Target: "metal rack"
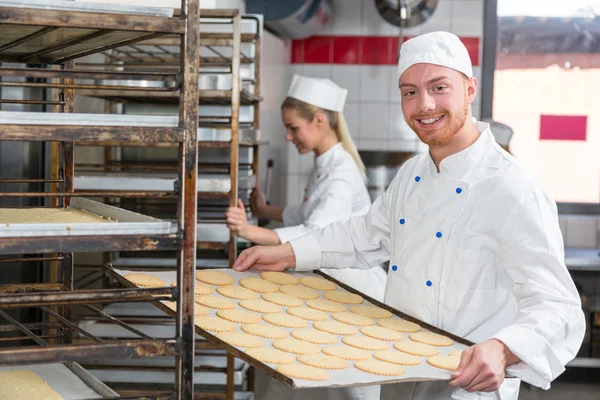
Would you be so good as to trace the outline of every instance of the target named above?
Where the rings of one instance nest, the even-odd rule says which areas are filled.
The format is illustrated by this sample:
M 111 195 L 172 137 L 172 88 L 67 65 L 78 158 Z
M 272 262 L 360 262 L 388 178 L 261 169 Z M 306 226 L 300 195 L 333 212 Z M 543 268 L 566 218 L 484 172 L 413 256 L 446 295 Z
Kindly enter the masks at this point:
M 31 284 L 14 284 L 0 288 L 0 317 L 8 323 L 0 326 L 0 332 L 21 332 L 22 336 L 11 340 L 27 339 L 37 345 L 0 350 L 0 366 L 65 362 L 93 382 L 90 376 L 73 362 L 120 357 L 175 356 L 175 390 L 142 398 L 193 398 L 194 346 L 193 295 L 196 249 L 196 226 L 186 221 L 195 221 L 197 208 L 196 183 L 197 166 L 199 1 L 182 0 L 181 15 L 177 17 L 96 12 L 47 8 L 42 11 L 30 4 L 0 7 L 0 62 L 47 64 L 48 68 L 0 68 L 0 75 L 36 79 L 23 82 L 0 82 L 3 87 L 49 88 L 59 92 L 52 100 L 28 100 L 0 99 L 4 103 L 51 105 L 57 112 L 74 113 L 74 90 L 124 90 L 116 85 L 100 85 L 75 82 L 79 80 L 99 79 L 139 81 L 149 79 L 165 82 L 169 92 L 177 88 L 179 100 L 179 116 L 176 124 L 145 125 L 68 124 L 58 118 L 53 124 L 32 120 L 10 121 L 10 113 L 0 113 L 0 140 L 52 142 L 56 158 L 51 179 L 24 179 L 2 180 L 3 184 L 34 183 L 43 185 L 45 190 L 34 192 L 1 192 L 0 196 L 51 199 L 53 206 L 68 207 L 76 194 L 73 188 L 75 143 L 116 142 L 125 145 L 167 144 L 178 147 L 180 160 L 178 167 L 180 185 L 175 192 L 177 200 L 177 222 L 173 232 L 164 234 L 145 234 L 38 237 L 34 236 L 6 237 L 0 241 L 0 254 L 16 256 L 0 260 L 1 263 L 49 263 L 57 281 Z M 77 290 L 73 289 L 73 253 L 81 251 L 177 251 L 177 288 Z M 179 70 L 173 73 L 93 71 L 75 69 L 73 59 L 168 35 L 174 36 L 180 47 Z M 91 304 L 149 301 L 161 300 L 177 301 L 178 306 L 175 325 L 175 338 L 155 339 L 99 309 Z M 136 339 L 108 341 L 96 337 L 72 322 L 72 305 L 83 305 L 90 312 L 131 332 Z M 34 308 L 44 317 L 40 323 L 23 324 L 3 310 L 9 308 Z M 75 334 L 86 341 L 75 344 Z M 110 197 L 111 193 L 96 193 L 100 197 Z M 115 392 L 99 393 L 105 397 Z

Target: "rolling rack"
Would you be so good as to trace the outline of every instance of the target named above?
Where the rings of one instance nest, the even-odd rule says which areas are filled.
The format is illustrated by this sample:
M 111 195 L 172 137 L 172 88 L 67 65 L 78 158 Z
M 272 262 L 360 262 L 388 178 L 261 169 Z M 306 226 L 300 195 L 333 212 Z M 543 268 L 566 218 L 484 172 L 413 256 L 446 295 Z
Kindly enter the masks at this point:
M 60 112 L 46 113 L 0 112 L 0 140 L 51 142 L 56 144 L 58 158 L 52 179 L 5 179 L 4 184 L 39 184 L 44 189 L 37 192 L 1 192 L 4 197 L 52 199 L 56 209 L 71 208 L 87 210 L 113 220 L 115 224 L 27 223 L 5 223 L 0 231 L 0 254 L 7 255 L 0 263 L 42 263 L 58 266 L 55 281 L 41 283 L 4 285 L 0 289 L 0 318 L 8 324 L 0 325 L 0 331 L 22 333 L 16 340 L 26 339 L 37 345 L 1 349 L 0 356 L 1 371 L 29 366 L 61 394 L 81 398 L 98 397 L 115 399 L 122 398 L 76 363 L 83 361 L 123 357 L 136 358 L 163 356 L 175 357 L 174 391 L 146 396 L 134 396 L 127 399 L 193 399 L 194 358 L 195 346 L 193 315 L 196 245 L 196 220 L 197 207 L 196 184 L 197 167 L 199 0 L 182 0 L 181 14 L 173 18 L 171 9 L 149 9 L 139 7 L 115 6 L 106 10 L 83 3 L 58 0 L 0 1 L 0 62 L 28 63 L 23 68 L 0 68 L 0 76 L 29 78 L 24 82 L 1 82 L 0 86 L 53 89 L 60 92 L 53 100 L 28 100 L 0 99 L 2 103 L 51 105 Z M 177 202 L 177 222 L 173 224 L 85 199 L 79 197 L 113 197 L 115 193 L 94 191 L 74 193 L 74 143 L 112 142 L 130 146 L 165 143 L 179 148 L 178 172 L 180 184 L 173 192 Z M 73 254 L 79 252 L 113 252 L 118 251 L 177 251 L 177 287 L 143 289 L 73 290 Z M 124 88 L 139 91 L 179 91 L 179 115 L 170 119 L 145 117 L 132 120 L 115 115 L 102 117 L 74 113 L 74 90 L 123 90 L 120 85 L 79 83 L 75 80 L 150 80 L 163 82 L 163 88 L 143 88 L 133 85 Z M 178 72 L 89 71 L 75 68 L 74 59 L 163 36 L 175 36 L 180 50 Z M 97 303 L 148 302 L 157 300 L 177 301 L 175 337 L 159 339 L 150 337 L 127 323 L 100 310 Z M 73 305 L 81 305 L 94 314 L 125 329 L 134 336 L 126 340 L 102 340 L 71 321 Z M 32 308 L 43 314 L 42 322 L 24 324 L 9 315 L 7 308 Z M 56 388 L 74 379 L 81 387 L 78 393 L 73 386 Z M 32 215 L 31 209 L 18 209 L 18 215 Z M 132 192 L 117 194 L 121 197 L 140 195 Z M 29 68 L 34 63 L 48 68 Z M 158 198 L 167 193 L 151 193 Z M 84 340 L 75 342 L 75 334 Z

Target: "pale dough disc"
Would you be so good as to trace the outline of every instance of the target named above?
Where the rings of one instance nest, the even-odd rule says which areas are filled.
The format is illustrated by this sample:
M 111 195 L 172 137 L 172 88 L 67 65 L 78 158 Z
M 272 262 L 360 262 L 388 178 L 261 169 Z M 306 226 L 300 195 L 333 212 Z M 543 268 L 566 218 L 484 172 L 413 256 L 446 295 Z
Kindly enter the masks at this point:
M 354 365 L 356 368 L 368 373 L 386 376 L 398 376 L 402 375 L 405 371 L 405 369 L 398 365 L 378 360 L 370 359 L 372 360 L 363 360 L 355 362 Z
M 432 346 L 425 344 L 415 342 L 401 341 L 394 344 L 394 347 L 398 350 L 410 354 L 420 356 L 433 356 L 439 354 L 438 349 Z
M 330 316 L 324 312 L 306 307 L 302 306 L 303 307 L 291 307 L 287 309 L 287 313 L 288 313 L 294 316 L 313 321 L 322 321 L 327 319 Z
M 359 329 L 365 335 L 373 338 L 382 340 L 395 341 L 401 340 L 405 337 L 403 334 L 397 331 L 391 329 L 378 326 L 366 326 Z
M 313 327 L 321 331 L 337 335 L 347 336 L 356 334 L 358 331 L 357 329 L 349 325 L 340 322 L 334 321 L 318 321 L 313 323 Z
M 201 270 L 196 272 L 196 279 L 202 282 L 218 286 L 225 286 L 233 284 L 233 278 L 226 274 L 218 271 L 210 270 Z
M 331 314 L 331 317 L 337 321 L 351 325 L 362 326 L 369 326 L 374 324 L 374 320 L 368 317 L 356 314 L 349 312 L 343 312 Z
M 322 349 L 323 353 L 332 356 L 341 358 L 347 360 L 365 360 L 370 358 L 371 354 L 364 350 L 347 346 L 329 346 Z
M 245 350 L 245 353 L 258 360 L 265 363 L 274 364 L 290 364 L 294 362 L 294 357 L 291 355 L 282 351 L 276 349 L 266 348 L 253 348 Z
M 434 346 L 439 346 L 444 347 L 451 346 L 454 342 L 453 340 L 445 336 L 431 332 L 425 331 L 421 331 L 423 332 L 418 332 L 409 334 L 409 338 L 414 341 Z
M 308 326 L 308 322 L 301 318 L 295 316 L 284 314 L 267 314 L 262 317 L 264 321 L 272 324 L 277 326 L 291 328 L 303 328 Z
M 460 362 L 460 358 L 455 356 L 444 356 L 438 355 L 427 358 L 427 363 L 435 367 L 452 371 L 456 371 L 458 367 Z
M 195 301 L 200 304 L 211 308 L 218 309 L 234 309 L 237 307 L 235 303 L 223 298 L 215 296 L 196 296 Z
M 264 271 L 260 273 L 261 278 L 274 283 L 281 285 L 296 285 L 300 282 L 297 278 L 289 274 L 282 272 L 268 271 Z
M 296 358 L 300 362 L 307 365 L 319 368 L 333 370 L 340 370 L 344 369 L 348 367 L 348 362 L 345 360 L 340 358 L 327 355 L 320 353 L 322 354 L 308 355 L 300 355 Z
M 284 339 L 277 340 L 272 343 L 273 347 L 286 352 L 297 354 L 316 354 L 321 352 L 320 346 L 300 340 L 292 338 L 286 338 Z
M 389 347 L 388 343 L 380 340 L 364 336 L 350 336 L 342 338 L 342 342 L 350 346 L 366 350 L 376 350 L 380 351 L 383 350 L 387 350 Z
M 242 307 L 252 311 L 264 313 L 277 313 L 281 312 L 281 307 L 275 304 L 267 302 L 263 300 L 243 300 L 238 303 Z
M 319 290 L 328 291 L 336 290 L 336 286 L 334 283 L 322 278 L 314 276 L 306 276 L 299 279 L 301 284 L 310 288 Z
M 362 296 L 355 294 L 347 292 L 341 291 L 327 291 L 323 293 L 323 297 L 329 300 L 340 303 L 347 304 L 361 304 L 364 300 Z
M 253 313 L 241 310 L 220 310 L 215 314 L 222 318 L 232 322 L 246 324 L 258 324 L 261 319 L 260 315 Z
M 230 332 L 236 330 L 236 325 L 233 323 L 222 319 L 218 317 L 210 316 L 204 316 L 200 317 L 195 317 L 194 324 L 205 330 L 213 332 Z
M 279 290 L 279 286 L 273 283 L 263 279 L 259 278 L 244 278 L 239 281 L 240 285 L 248 289 L 261 293 L 276 292 Z
M 418 365 L 421 363 L 421 359 L 418 357 L 398 351 L 391 350 L 377 352 L 372 356 L 379 360 L 395 364 L 404 365 Z
M 289 377 L 307 380 L 320 381 L 324 381 L 329 379 L 329 375 L 323 370 L 306 365 L 300 364 L 288 364 L 284 365 L 278 365 L 275 370 Z
M 245 300 L 258 299 L 259 295 L 253 291 L 240 286 L 225 286 L 217 288 L 217 292 L 223 296 L 238 300 Z
M 278 289 L 283 293 L 287 294 L 306 300 L 311 299 L 315 299 L 319 297 L 318 293 L 312 289 L 302 286 L 287 285 L 283 285 Z
M 303 301 L 298 298 L 294 296 L 278 292 L 274 293 L 266 293 L 262 294 L 262 298 L 266 301 L 283 306 L 299 306 L 303 304 Z
M 53 400 L 63 400 L 63 397 L 58 394 L 51 386 L 40 377 L 32 371 L 27 369 L 23 370 L 19 370 L 0 372 L 0 398 L 10 400 L 30 400 L 34 399 Z
M 129 274 L 126 274 L 122 276 L 137 286 L 153 288 L 151 287 L 163 287 L 168 285 L 163 279 L 150 275 L 139 273 L 133 273 Z
M 213 293 L 214 292 L 213 288 L 198 282 L 195 282 L 195 286 L 194 293 L 196 295 L 208 295 Z M 171 285 L 172 287 L 176 287 L 178 282 L 174 281 Z
M 449 356 L 459 357 L 459 359 L 462 355 L 462 353 L 463 351 L 461 350 L 456 350 L 449 352 Z
M 246 333 L 265 338 L 270 339 L 282 339 L 288 337 L 288 332 L 280 328 L 274 326 L 259 324 L 251 324 L 247 325 L 244 325 L 240 328 Z
M 418 324 L 408 321 L 400 319 L 381 319 L 377 321 L 378 325 L 398 331 L 403 332 L 417 332 L 421 330 L 421 328 Z
M 255 336 L 251 335 L 241 332 L 224 332 L 216 334 L 217 338 L 218 338 L 234 346 L 246 348 L 256 348 L 264 346 L 264 342 L 260 339 Z
M 346 306 L 342 304 L 333 301 L 321 299 L 313 299 L 306 302 L 307 306 L 317 310 L 328 312 L 341 312 L 346 311 Z
M 388 311 L 378 307 L 365 305 L 352 305 L 349 311 L 372 318 L 380 319 L 384 319 L 391 318 L 393 314 Z
M 291 332 L 291 336 L 297 339 L 312 343 L 319 344 L 331 344 L 337 342 L 337 337 L 331 334 L 317 330 L 313 329 L 299 329 Z

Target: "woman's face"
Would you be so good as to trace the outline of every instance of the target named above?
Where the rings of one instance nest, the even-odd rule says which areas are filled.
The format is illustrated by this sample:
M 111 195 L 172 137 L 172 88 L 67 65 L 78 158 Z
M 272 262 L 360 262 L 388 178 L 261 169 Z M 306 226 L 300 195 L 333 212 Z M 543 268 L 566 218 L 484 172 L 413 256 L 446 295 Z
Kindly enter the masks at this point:
M 322 137 L 319 127 L 323 118 L 319 118 L 320 114 L 315 115 L 315 116 L 311 122 L 299 116 L 297 110 L 292 108 L 284 108 L 282 111 L 282 119 L 286 129 L 286 140 L 294 144 L 300 154 L 305 154 L 314 151 Z

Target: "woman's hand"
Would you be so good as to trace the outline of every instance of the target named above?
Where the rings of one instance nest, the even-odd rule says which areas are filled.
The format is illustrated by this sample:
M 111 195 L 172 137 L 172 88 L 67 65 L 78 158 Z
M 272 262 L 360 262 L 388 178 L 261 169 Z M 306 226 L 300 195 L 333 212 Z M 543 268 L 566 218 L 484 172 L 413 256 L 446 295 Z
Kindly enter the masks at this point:
M 225 214 L 227 225 L 229 229 L 238 235 L 244 237 L 247 231 L 249 226 L 245 209 L 245 207 L 241 199 L 238 199 L 237 207 L 229 207 Z

